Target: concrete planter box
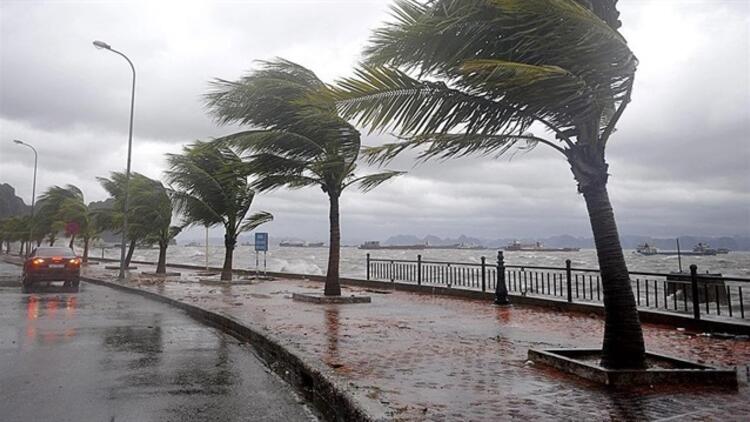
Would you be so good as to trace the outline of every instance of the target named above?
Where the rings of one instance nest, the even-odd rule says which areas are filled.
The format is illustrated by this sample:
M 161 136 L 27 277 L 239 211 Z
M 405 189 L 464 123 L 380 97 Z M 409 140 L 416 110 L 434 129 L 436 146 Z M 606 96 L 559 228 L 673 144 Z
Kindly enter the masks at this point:
M 709 385 L 730 388 L 734 390 L 738 389 L 736 370 L 719 369 L 704 365 L 668 356 L 647 352 L 647 362 L 653 367 L 643 370 L 614 370 L 601 367 L 598 363 L 598 357 L 601 353 L 601 349 L 550 349 L 544 350 L 530 349 L 528 353 L 529 360 L 602 384 L 615 387 L 654 385 L 689 385 L 702 386 Z
M 119 270 L 121 266 L 117 265 L 108 265 L 110 266 L 105 266 L 105 269 L 112 270 Z M 137 266 L 129 266 L 124 269 L 128 270 L 134 270 L 138 268 Z
M 164 277 L 181 276 L 181 273 L 177 272 L 168 272 L 160 274 L 159 274 L 155 272 L 148 272 L 144 271 L 140 274 L 147 276 Z
M 297 301 L 322 304 L 342 304 L 365 303 L 371 303 L 371 297 L 367 296 L 326 296 L 322 294 L 293 293 L 292 298 L 293 300 Z

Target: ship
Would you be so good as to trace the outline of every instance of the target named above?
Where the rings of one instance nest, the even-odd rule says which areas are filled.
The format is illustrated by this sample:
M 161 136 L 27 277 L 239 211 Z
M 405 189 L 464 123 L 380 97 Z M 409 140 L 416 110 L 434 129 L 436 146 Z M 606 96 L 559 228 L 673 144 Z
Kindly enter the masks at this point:
M 301 241 L 282 241 L 279 245 L 279 246 L 284 247 L 322 247 L 324 246 L 324 242 L 319 242 L 309 243 Z
M 714 256 L 720 253 L 724 253 L 725 252 L 720 252 L 716 249 L 711 247 L 707 244 L 700 242 L 690 251 L 684 252 L 679 250 L 675 251 L 656 251 L 652 253 L 644 253 L 644 255 L 665 255 L 698 256 Z
M 637 246 L 636 251 L 638 253 L 642 255 L 650 256 L 651 255 L 657 255 L 658 253 L 658 249 L 652 246 L 650 246 L 647 242 L 645 243 Z
M 380 245 L 380 241 L 367 241 L 360 245 L 358 249 L 369 250 L 424 250 L 427 246 L 423 244 L 411 245 L 398 245 L 388 246 Z
M 704 244 L 700 242 L 693 248 L 693 255 L 715 255 L 719 252 L 716 249 L 712 248 L 707 244 Z
M 517 241 L 514 241 L 503 248 L 506 251 L 518 251 L 541 252 L 575 252 L 580 251 L 580 248 L 570 247 L 557 248 L 553 248 L 545 247 L 541 242 L 537 242 L 533 245 L 523 244 Z

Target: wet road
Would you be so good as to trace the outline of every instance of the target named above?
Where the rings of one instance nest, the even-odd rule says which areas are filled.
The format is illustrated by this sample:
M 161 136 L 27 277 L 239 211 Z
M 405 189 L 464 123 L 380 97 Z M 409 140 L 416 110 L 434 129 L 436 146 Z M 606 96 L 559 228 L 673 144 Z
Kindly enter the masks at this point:
M 316 419 L 288 386 L 260 362 L 248 347 L 215 329 L 201 325 L 180 310 L 141 297 L 82 282 L 80 293 L 46 292 L 22 294 L 19 287 L 8 287 L 7 282 L 0 285 L 0 421 L 247 421 L 272 420 L 295 421 Z M 18 269 L 0 263 L 0 276 Z

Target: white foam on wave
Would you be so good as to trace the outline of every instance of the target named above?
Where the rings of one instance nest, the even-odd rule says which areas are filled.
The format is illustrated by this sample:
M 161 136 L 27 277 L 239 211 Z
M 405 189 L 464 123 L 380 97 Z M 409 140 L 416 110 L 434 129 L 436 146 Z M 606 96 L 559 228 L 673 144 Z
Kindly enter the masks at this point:
M 317 265 L 311 262 L 304 260 L 300 259 L 294 260 L 289 260 L 277 259 L 277 265 L 279 265 L 279 272 L 301 274 L 322 275 L 323 273 L 322 269 Z

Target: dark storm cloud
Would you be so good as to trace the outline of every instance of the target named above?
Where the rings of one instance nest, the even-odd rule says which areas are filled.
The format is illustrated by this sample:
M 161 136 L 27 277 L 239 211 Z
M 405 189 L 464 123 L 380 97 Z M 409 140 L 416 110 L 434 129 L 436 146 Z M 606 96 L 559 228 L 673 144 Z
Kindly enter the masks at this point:
M 389 1 L 312 1 L 218 2 L 42 2 L 2 1 L 0 9 L 0 182 L 10 182 L 28 202 L 30 197 L 31 152 L 8 142 L 15 137 L 34 143 L 40 151 L 39 191 L 50 185 L 72 183 L 82 187 L 90 201 L 106 197 L 95 178 L 125 166 L 130 70 L 119 56 L 92 48 L 91 41 L 99 38 L 126 52 L 134 61 L 138 70 L 133 169 L 158 178 L 165 167 L 164 153 L 178 152 L 184 143 L 226 134 L 235 128 L 217 127 L 203 109 L 202 98 L 212 77 L 234 79 L 250 69 L 254 60 L 281 56 L 307 65 L 327 81 L 349 74 L 372 29 L 386 17 Z M 624 34 L 640 60 L 633 99 L 609 145 L 610 191 L 621 231 L 666 236 L 678 234 L 750 234 L 750 53 L 750 4 L 743 1 L 663 1 L 620 2 Z M 530 153 L 497 159 L 477 157 L 414 166 L 412 153 L 393 161 L 388 168 L 409 170 L 408 174 L 364 196 L 352 189 L 342 197 L 342 227 L 345 239 L 383 238 L 398 233 L 457 235 L 464 233 L 481 237 L 540 236 L 563 233 L 589 235 L 588 217 L 566 161 L 542 145 Z M 324 193 L 315 188 L 292 192 L 281 190 L 258 197 L 257 207 L 274 213 L 277 220 L 266 228 L 276 235 L 325 240 L 327 236 L 327 204 Z M 387 133 L 364 136 L 365 143 L 373 145 L 393 140 Z

